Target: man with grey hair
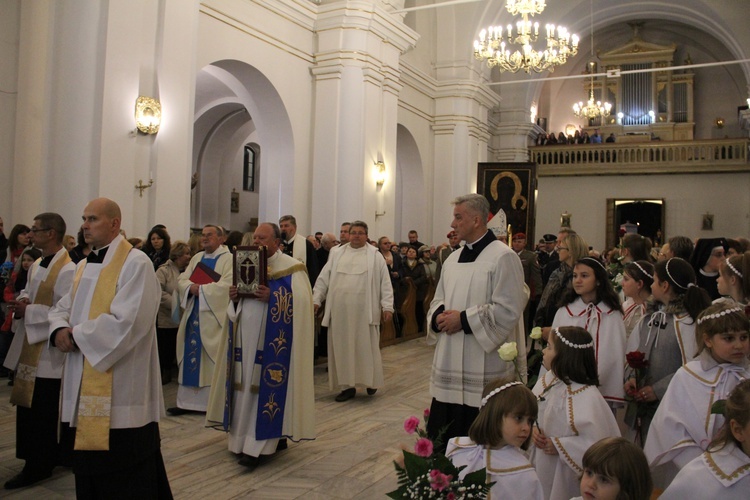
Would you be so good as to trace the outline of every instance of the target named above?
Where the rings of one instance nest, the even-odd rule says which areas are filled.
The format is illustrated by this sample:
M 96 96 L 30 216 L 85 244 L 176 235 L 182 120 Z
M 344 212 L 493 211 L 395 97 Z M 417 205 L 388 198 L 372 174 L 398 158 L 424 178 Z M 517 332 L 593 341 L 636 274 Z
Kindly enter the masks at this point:
M 497 354 L 498 348 L 506 342 L 516 342 L 519 355 L 516 359 L 520 373 L 525 373 L 525 335 L 521 316 L 529 296 L 520 260 L 512 249 L 498 241 L 487 226 L 490 203 L 480 194 L 468 194 L 457 198 L 452 202 L 454 206 L 452 227 L 458 239 L 466 241 L 462 250 L 451 253 L 446 260 L 427 317 L 430 323 L 427 342 L 436 345 L 431 376 L 430 390 L 433 397 L 427 432 L 434 439 L 443 427 L 448 426 L 442 440 L 445 444 L 451 437 L 467 435 L 469 426 L 478 414 L 484 386 L 492 379 L 515 376 L 516 368 L 513 362 L 503 361 Z
M 181 415 L 190 411 L 206 412 L 215 364 L 220 354 L 221 331 L 226 320 L 226 311 L 229 301 L 228 291 L 233 279 L 232 262 L 232 255 L 221 240 L 223 232 L 217 225 L 207 225 L 202 228 L 201 239 L 202 251 L 193 256 L 185 271 L 178 277 L 178 292 L 183 313 L 177 336 L 177 359 L 179 367 L 177 401 L 177 406 L 166 410 L 171 416 Z
M 368 244 L 368 225 L 361 221 L 353 221 L 349 231 L 349 242 L 330 254 L 330 258 L 317 279 L 313 292 L 313 302 L 316 313 L 325 300 L 325 307 L 322 325 L 329 328 L 328 347 L 328 362 L 329 384 L 331 389 L 342 389 L 335 401 L 343 402 L 355 397 L 357 385 L 366 387 L 368 395 L 373 395 L 384 383 L 383 371 L 379 345 L 381 317 L 384 322 L 391 321 L 393 312 L 393 292 L 386 263 L 375 247 Z

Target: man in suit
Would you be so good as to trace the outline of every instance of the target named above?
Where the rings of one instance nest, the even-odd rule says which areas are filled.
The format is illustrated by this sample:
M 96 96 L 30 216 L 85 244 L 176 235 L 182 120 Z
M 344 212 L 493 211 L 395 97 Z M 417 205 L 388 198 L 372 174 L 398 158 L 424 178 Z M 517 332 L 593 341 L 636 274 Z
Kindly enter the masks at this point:
M 521 260 L 524 273 L 524 280 L 530 290 L 530 297 L 524 312 L 524 322 L 527 332 L 531 330 L 532 311 L 536 311 L 536 304 L 541 295 L 543 287 L 542 283 L 541 270 L 538 262 L 536 253 L 526 249 L 527 238 L 525 234 L 520 232 L 513 235 L 511 243 L 512 248 L 518 255 Z

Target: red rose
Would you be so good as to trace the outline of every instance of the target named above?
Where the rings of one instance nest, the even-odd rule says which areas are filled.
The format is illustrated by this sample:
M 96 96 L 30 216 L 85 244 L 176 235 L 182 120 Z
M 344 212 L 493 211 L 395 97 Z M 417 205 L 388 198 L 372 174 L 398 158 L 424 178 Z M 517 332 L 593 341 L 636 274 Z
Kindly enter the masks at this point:
M 638 351 L 633 351 L 626 354 L 626 360 L 628 365 L 632 368 L 637 370 L 648 367 L 649 362 L 645 358 L 645 353 Z

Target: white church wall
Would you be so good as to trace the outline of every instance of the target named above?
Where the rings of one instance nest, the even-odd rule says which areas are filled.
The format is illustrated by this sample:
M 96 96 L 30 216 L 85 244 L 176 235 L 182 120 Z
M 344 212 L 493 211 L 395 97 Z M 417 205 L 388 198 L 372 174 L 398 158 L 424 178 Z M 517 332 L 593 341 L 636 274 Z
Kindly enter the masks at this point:
M 263 133 L 272 135 L 275 131 L 258 122 L 264 117 L 252 116 L 260 133 L 259 140 L 265 156 L 261 159 L 264 165 L 263 195 L 259 211 L 261 220 L 277 220 L 280 215 L 290 213 L 296 216 L 300 233 L 309 234 L 310 207 L 310 132 L 312 93 L 313 89 L 310 71 L 312 47 L 311 32 L 295 23 L 284 22 L 258 5 L 242 2 L 216 2 L 202 3 L 195 65 L 200 68 L 217 61 L 228 60 L 240 61 L 256 69 L 269 84 L 263 91 L 276 95 L 257 93 L 250 97 L 262 103 L 272 97 L 280 103 L 291 127 L 291 142 L 277 147 L 271 146 L 263 138 Z M 259 35 L 273 30 L 275 26 L 284 32 L 283 40 Z M 237 18 L 253 25 L 253 33 L 249 34 L 247 26 L 237 22 Z
M 603 249 L 606 241 L 606 199 L 611 198 L 633 198 L 664 199 L 666 213 L 664 232 L 665 239 L 681 234 L 690 238 L 726 236 L 733 237 L 750 234 L 750 173 L 734 174 L 670 175 L 636 176 L 545 177 L 539 178 L 536 217 L 536 240 L 546 233 L 556 233 L 560 226 L 560 214 L 566 211 L 572 215 L 571 222 L 572 228 L 579 232 L 590 245 L 599 250 Z M 702 230 L 702 215 L 707 212 L 714 214 L 714 228 L 711 232 Z
M 14 145 L 16 134 L 16 110 L 18 82 L 20 11 L 20 0 L 3 0 L 0 4 L 0 180 L 0 215 L 3 219 L 6 227 L 5 233 L 9 235 L 12 225 L 17 222 L 13 219 L 12 206 L 12 187 L 14 156 Z

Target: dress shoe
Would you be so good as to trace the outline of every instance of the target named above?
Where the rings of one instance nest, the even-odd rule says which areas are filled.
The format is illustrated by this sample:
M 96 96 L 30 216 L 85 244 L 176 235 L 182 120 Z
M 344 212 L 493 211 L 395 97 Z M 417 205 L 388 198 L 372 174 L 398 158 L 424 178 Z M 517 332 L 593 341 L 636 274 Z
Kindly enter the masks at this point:
M 367 388 L 367 394 L 371 396 L 375 394 L 377 392 L 377 388 Z
M 5 483 L 4 488 L 8 490 L 16 489 L 26 487 L 48 478 L 52 475 L 51 471 L 46 473 L 38 474 L 29 474 L 23 471 L 22 471 Z
M 288 446 L 287 439 L 285 438 L 280 438 L 277 444 L 276 451 L 275 449 L 276 452 L 286 450 Z
M 177 416 L 184 415 L 192 412 L 189 410 L 177 407 L 173 407 L 166 410 L 167 413 L 172 416 Z
M 356 389 L 354 388 L 350 388 L 348 389 L 342 390 L 340 394 L 336 396 L 335 401 L 340 402 L 344 402 L 349 400 L 355 397 L 356 393 Z
M 243 454 L 238 463 L 240 465 L 247 468 L 250 471 L 254 470 L 260 463 L 259 457 L 254 457 L 249 455 Z

